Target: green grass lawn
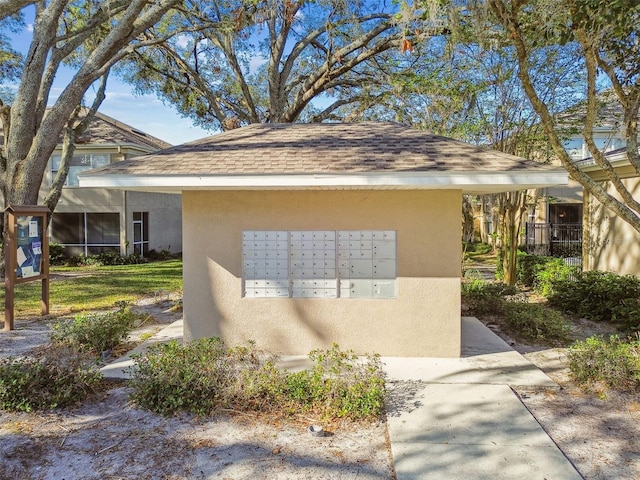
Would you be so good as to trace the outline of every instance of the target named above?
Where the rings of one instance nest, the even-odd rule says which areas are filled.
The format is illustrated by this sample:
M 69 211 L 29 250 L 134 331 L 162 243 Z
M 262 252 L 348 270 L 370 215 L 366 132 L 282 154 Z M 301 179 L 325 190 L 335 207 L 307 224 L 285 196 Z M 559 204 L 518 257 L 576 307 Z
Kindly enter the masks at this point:
M 136 265 L 79 267 L 51 267 L 50 296 L 50 314 L 57 315 L 78 311 L 101 309 L 113 306 L 116 301 L 132 301 L 143 296 L 152 295 L 157 292 L 174 292 L 182 289 L 182 260 L 169 260 Z M 15 286 L 15 317 L 40 315 L 41 281 L 35 281 Z M 4 306 L 5 291 L 3 282 L 0 292 L 0 302 Z

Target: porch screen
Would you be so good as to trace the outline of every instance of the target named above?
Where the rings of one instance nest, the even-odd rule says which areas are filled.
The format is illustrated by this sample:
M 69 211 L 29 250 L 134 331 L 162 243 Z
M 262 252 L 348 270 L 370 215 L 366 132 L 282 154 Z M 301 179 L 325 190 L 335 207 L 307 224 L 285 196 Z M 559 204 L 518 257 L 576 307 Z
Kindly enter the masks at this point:
M 243 297 L 332 298 L 396 298 L 396 231 L 243 231 Z

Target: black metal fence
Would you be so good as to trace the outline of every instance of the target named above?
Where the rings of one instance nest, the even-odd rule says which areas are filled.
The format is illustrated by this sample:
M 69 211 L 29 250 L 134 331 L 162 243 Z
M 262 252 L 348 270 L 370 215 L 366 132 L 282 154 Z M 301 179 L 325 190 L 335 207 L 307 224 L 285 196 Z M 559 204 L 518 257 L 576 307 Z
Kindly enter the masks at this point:
M 526 223 L 525 242 L 526 249 L 528 254 L 553 256 L 563 258 L 567 264 L 582 267 L 582 224 L 560 224 L 538 223 Z

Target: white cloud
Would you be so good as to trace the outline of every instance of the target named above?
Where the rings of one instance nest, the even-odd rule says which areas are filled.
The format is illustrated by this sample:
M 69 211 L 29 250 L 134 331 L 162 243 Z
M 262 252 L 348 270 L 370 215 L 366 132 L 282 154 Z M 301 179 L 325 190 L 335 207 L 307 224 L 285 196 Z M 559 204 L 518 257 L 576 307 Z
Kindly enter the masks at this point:
M 26 27 L 26 31 L 30 33 L 33 33 L 34 29 L 34 28 L 33 24 L 27 24 Z
M 190 38 L 187 34 L 181 34 L 176 37 L 176 45 L 182 48 L 186 48 L 189 44 Z

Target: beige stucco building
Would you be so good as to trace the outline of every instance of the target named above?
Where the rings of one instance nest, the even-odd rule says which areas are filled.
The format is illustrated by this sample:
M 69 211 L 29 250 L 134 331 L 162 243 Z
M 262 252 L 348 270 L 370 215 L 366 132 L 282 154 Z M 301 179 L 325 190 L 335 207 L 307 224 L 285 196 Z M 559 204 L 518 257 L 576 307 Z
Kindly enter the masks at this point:
M 231 345 L 253 340 L 260 347 L 275 353 L 304 354 L 315 348 L 326 348 L 336 341 L 342 348 L 391 356 L 460 356 L 461 341 L 460 294 L 461 257 L 461 199 L 463 193 L 485 193 L 566 183 L 567 173 L 503 153 L 477 147 L 391 123 L 364 123 L 360 124 L 256 124 L 100 169 L 81 176 L 80 186 L 159 192 L 180 191 L 183 197 L 184 327 L 185 340 L 217 335 Z
M 583 237 L 584 246 L 583 251 L 584 270 L 596 270 L 640 276 L 640 234 L 627 223 L 608 209 L 585 190 L 584 195 L 584 213 L 585 219 Z M 634 198 L 640 198 L 640 180 L 635 169 L 631 165 L 625 153 L 626 149 L 621 149 L 617 151 L 607 154 L 607 158 L 611 163 L 622 182 Z M 606 174 L 593 161 L 581 167 L 594 180 L 602 182 L 607 188 L 607 192 L 620 200 L 620 196 L 608 180 Z
M 78 139 L 62 195 L 53 213 L 50 228 L 51 241 L 64 245 L 67 255 L 92 255 L 108 251 L 114 251 L 122 255 L 134 253 L 145 255 L 151 250 L 181 252 L 181 198 L 179 193 L 161 193 L 137 192 L 100 188 L 78 188 L 79 176 L 82 172 L 160 150 L 172 146 L 167 143 L 108 116 L 96 112 L 95 117 Z M 44 174 L 38 203 L 42 204 L 61 162 L 62 146 L 58 145 L 52 155 Z

